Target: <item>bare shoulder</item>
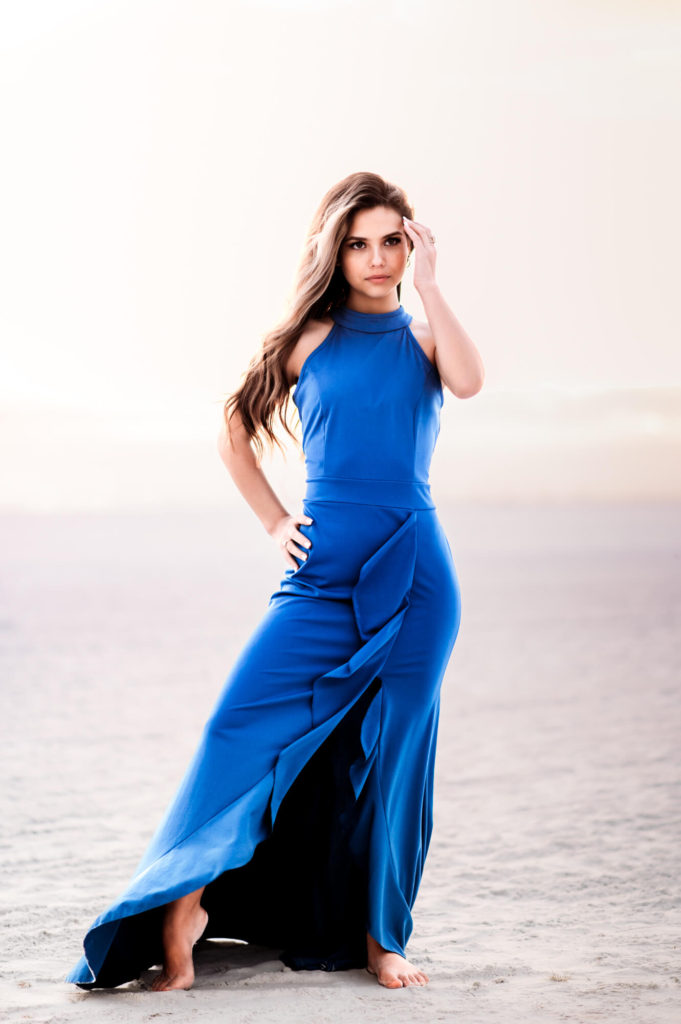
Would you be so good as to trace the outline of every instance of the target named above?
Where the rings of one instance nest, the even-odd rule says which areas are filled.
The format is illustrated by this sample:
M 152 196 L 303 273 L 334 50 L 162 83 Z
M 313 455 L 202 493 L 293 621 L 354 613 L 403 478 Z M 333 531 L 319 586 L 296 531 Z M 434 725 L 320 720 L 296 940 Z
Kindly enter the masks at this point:
M 423 350 L 426 356 L 433 366 L 437 367 L 435 356 L 435 342 L 429 325 L 427 321 L 419 321 L 413 318 L 408 327 L 414 337 Z
M 324 340 L 334 325 L 334 321 L 330 316 L 322 319 L 308 319 L 294 347 L 289 356 L 286 367 L 286 374 L 290 387 L 296 382 L 300 374 L 303 364 L 308 357 Z

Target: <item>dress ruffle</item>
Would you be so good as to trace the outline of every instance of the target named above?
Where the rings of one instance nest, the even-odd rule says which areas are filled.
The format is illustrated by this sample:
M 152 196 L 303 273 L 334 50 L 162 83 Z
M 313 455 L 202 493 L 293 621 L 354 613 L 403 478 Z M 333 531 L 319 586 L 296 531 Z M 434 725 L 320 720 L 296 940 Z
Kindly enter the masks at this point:
M 379 754 L 382 719 L 383 692 L 380 675 L 409 608 L 416 558 L 416 511 L 411 511 L 396 531 L 363 563 L 350 597 L 358 634 L 362 641 L 350 658 L 314 680 L 312 687 L 312 728 L 282 748 L 272 769 L 245 792 L 168 849 L 160 850 L 155 836 L 126 888 L 107 910 L 97 917 L 84 936 L 84 954 L 65 979 L 83 988 L 112 987 L 137 978 L 142 971 L 162 961 L 161 925 L 164 904 L 213 882 L 213 891 L 203 895 L 220 901 L 221 915 L 211 914 L 210 899 L 201 899 L 209 911 L 208 934 L 284 945 L 283 961 L 296 969 L 339 969 L 366 964 L 365 934 L 367 929 L 381 945 L 402 955 L 411 929 L 410 903 L 415 891 L 404 892 L 396 869 L 376 765 Z M 293 872 L 299 871 L 301 853 L 295 833 L 303 819 L 292 814 L 267 862 L 265 840 L 276 837 L 278 820 L 287 800 L 293 804 L 296 781 L 308 786 L 298 804 L 300 816 L 309 812 L 316 782 L 305 771 L 336 736 L 337 748 L 330 747 L 324 770 L 336 773 L 338 796 L 329 811 L 327 837 L 331 836 L 329 889 L 348 869 L 346 853 L 351 852 L 354 875 L 346 881 L 359 900 L 353 905 L 340 885 L 346 912 L 356 915 L 352 934 L 339 935 L 335 946 L 330 935 L 315 946 L 315 936 L 300 932 L 291 944 L 286 928 L 267 930 L 266 920 L 272 894 L 262 895 L 274 854 L 284 853 Z M 382 906 L 401 907 L 398 926 L 385 925 Z M 258 914 L 250 915 L 249 899 L 262 901 Z M 321 912 L 311 906 L 309 918 Z M 323 801 L 315 813 L 324 814 Z M 317 934 L 325 934 L 322 921 Z M 295 915 L 296 902 L 288 908 Z

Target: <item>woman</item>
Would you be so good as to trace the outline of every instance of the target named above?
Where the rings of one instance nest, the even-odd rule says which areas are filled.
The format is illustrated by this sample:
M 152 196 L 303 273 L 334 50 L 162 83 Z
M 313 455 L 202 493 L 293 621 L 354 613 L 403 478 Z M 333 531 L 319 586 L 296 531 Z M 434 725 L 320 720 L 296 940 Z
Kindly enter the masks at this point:
M 125 891 L 91 926 L 84 939 L 84 954 L 67 978 L 83 988 L 115 986 L 164 961 L 151 989 L 190 988 L 194 980 L 192 948 L 201 937 L 237 938 L 281 949 L 280 959 L 294 969 L 366 968 L 387 988 L 423 985 L 429 977 L 406 959 L 405 950 L 432 829 L 432 790 L 441 683 L 460 625 L 460 593 L 452 554 L 430 494 L 428 472 L 438 432 L 444 385 L 460 399 L 478 393 L 485 375 L 479 354 L 448 307 L 435 281 L 435 238 L 417 221 L 403 191 L 375 174 L 357 172 L 330 189 L 313 220 L 295 282 L 289 314 L 251 362 L 240 389 L 227 399 L 218 450 L 239 489 L 281 551 L 287 567 L 262 619 L 233 665 L 184 777 Z M 275 411 L 288 431 L 285 415 L 294 381 L 306 463 L 306 490 L 302 515 L 289 514 L 270 487 L 253 453 L 262 451 L 261 435 L 279 444 L 272 427 Z M 399 303 L 402 278 L 411 252 L 415 253 L 414 281 L 428 320 L 416 324 Z

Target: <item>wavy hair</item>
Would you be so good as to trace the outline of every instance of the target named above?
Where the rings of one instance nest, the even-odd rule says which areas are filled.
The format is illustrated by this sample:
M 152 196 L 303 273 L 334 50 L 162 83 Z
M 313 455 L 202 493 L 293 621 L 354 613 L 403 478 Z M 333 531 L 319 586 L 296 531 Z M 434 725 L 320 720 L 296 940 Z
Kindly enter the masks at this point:
M 291 395 L 285 372 L 287 361 L 308 320 L 324 318 L 347 300 L 348 286 L 339 263 L 339 249 L 356 212 L 384 205 L 413 220 L 414 211 L 403 189 L 372 172 L 355 172 L 331 187 L 324 196 L 310 224 L 292 286 L 286 301 L 287 311 L 279 323 L 264 336 L 260 350 L 251 358 L 239 388 L 224 401 L 223 412 L 228 436 L 232 444 L 229 420 L 234 411 L 238 410 L 249 440 L 253 442 L 259 461 L 263 453 L 263 440 L 284 450 L 274 430 L 274 418 L 277 413 L 284 428 L 294 440 L 299 441 L 287 422 Z M 401 293 L 401 281 L 397 286 L 398 300 Z M 413 250 L 413 241 L 408 238 L 409 250 Z

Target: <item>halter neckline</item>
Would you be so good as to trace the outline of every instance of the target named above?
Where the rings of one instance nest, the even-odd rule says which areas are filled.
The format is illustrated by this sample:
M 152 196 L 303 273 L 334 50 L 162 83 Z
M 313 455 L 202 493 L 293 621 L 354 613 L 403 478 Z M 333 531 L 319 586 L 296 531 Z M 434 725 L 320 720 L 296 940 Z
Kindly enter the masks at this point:
M 404 308 L 401 304 L 397 309 L 385 312 L 371 313 L 356 311 L 345 304 L 331 311 L 330 315 L 337 323 L 355 330 L 373 333 L 381 333 L 401 328 L 408 325 L 413 318 Z

